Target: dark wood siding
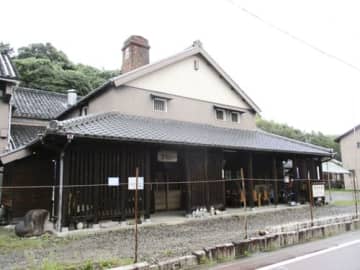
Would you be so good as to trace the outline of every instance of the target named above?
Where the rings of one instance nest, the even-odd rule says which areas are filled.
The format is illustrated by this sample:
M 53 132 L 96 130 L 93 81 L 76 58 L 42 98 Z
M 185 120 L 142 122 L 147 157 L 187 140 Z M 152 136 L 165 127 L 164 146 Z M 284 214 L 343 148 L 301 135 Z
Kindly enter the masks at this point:
M 139 176 L 145 176 L 146 147 L 139 145 L 129 145 L 106 143 L 79 143 L 73 142 L 65 153 L 64 178 L 64 224 L 69 225 L 67 224 L 82 220 L 89 221 L 97 221 L 103 219 L 122 219 L 134 215 L 134 191 L 128 191 L 127 185 L 129 176 L 135 176 L 136 167 L 139 167 Z M 120 181 L 120 186 L 108 186 L 108 177 L 119 177 Z M 139 204 L 141 210 L 144 207 L 143 200 L 143 190 L 139 194 Z M 148 182 L 149 178 L 144 181 Z
M 32 209 L 45 209 L 51 212 L 51 200 L 52 188 L 36 188 L 36 186 L 48 186 L 54 184 L 54 163 L 49 155 L 39 153 L 33 156 L 8 164 L 5 168 L 4 186 L 24 186 L 28 188 L 3 189 L 2 201 L 6 206 L 11 207 L 11 216 L 15 218 L 24 216 L 26 212 Z M 30 186 L 35 186 L 31 188 L 29 188 Z

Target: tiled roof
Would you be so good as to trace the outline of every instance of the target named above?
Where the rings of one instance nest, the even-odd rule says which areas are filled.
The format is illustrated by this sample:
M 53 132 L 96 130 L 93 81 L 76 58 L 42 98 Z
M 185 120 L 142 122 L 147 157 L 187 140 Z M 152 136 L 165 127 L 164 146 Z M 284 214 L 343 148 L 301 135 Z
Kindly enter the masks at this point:
M 138 116 L 132 116 L 114 112 L 79 117 L 63 121 L 52 121 L 46 133 L 65 134 L 70 133 L 80 137 L 86 137 L 107 139 L 133 141 L 138 141 L 175 144 L 192 145 L 238 149 L 248 149 L 262 151 L 299 153 L 326 156 L 330 155 L 329 149 L 275 135 L 258 130 L 247 130 L 224 128 L 209 125 L 192 123 L 173 120 L 155 119 Z
M 46 128 L 41 126 L 34 126 L 16 125 L 12 125 L 11 128 L 11 137 L 14 144 L 14 147 L 17 148 L 27 144 L 37 138 L 38 133 L 43 133 Z
M 15 108 L 13 112 L 13 117 L 18 117 L 36 119 L 49 120 L 53 119 L 59 114 L 63 111 L 68 108 L 67 101 L 67 95 L 59 93 L 41 90 L 19 87 L 14 91 L 13 100 Z
M 18 74 L 15 67 L 12 62 L 10 58 L 7 53 L 1 52 L 0 53 L 0 78 L 2 78 L 12 80 L 18 80 Z

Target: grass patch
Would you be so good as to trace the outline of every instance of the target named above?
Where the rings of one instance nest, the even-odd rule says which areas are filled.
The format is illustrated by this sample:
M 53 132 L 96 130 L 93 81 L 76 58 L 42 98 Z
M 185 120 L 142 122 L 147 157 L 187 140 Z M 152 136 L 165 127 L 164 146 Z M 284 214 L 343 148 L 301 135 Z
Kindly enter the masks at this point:
M 335 188 L 331 188 L 331 192 L 347 192 L 351 193 L 352 192 L 353 194 L 354 190 L 352 189 L 347 189 Z M 329 193 L 329 189 L 326 189 L 326 192 Z M 355 190 L 358 192 L 360 192 L 360 190 Z
M 47 246 L 54 245 L 63 244 L 67 243 L 73 239 L 59 238 L 46 234 L 39 237 L 22 238 L 15 235 L 14 230 L 5 229 L 0 227 L 0 252 L 5 252 L 11 250 L 21 250 L 37 248 L 46 248 Z
M 338 200 L 333 202 L 330 204 L 337 206 L 350 206 L 355 205 L 355 201 L 353 200 Z M 358 205 L 360 205 L 360 200 L 357 201 Z
M 31 269 L 48 270 L 100 270 L 107 269 L 112 267 L 116 267 L 126 265 L 133 263 L 133 259 L 129 258 L 126 258 L 122 259 L 113 259 L 97 261 L 93 261 L 89 260 L 82 263 L 74 264 L 61 263 L 45 259 L 42 263 L 40 267 L 31 268 Z

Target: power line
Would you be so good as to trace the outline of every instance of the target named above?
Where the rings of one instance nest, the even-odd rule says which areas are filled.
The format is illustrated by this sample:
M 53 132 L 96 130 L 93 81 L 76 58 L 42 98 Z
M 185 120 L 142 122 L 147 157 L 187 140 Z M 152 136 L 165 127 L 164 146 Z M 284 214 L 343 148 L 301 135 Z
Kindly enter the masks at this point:
M 329 53 L 322 49 L 303 39 L 297 36 L 286 30 L 281 28 L 274 24 L 264 19 L 258 15 L 253 12 L 252 12 L 245 8 L 240 6 L 232 0 L 227 0 L 228 2 L 238 8 L 245 13 L 255 19 L 261 22 L 269 27 L 274 29 L 278 31 L 296 41 L 308 47 L 329 58 L 341 63 L 346 66 L 359 72 L 360 72 L 360 68 L 349 62 L 333 54 Z

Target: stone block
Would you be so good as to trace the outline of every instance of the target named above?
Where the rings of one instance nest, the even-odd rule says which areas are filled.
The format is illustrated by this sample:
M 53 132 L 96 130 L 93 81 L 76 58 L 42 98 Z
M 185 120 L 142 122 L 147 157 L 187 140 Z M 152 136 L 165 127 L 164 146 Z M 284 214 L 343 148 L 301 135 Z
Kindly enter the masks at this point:
M 247 255 L 249 251 L 249 248 L 251 241 L 250 239 L 244 239 L 246 240 L 235 241 L 233 242 L 235 250 L 235 257 L 242 257 Z
M 194 251 L 193 254 L 196 258 L 198 264 L 200 264 L 206 260 L 206 254 L 205 250 L 196 250 L 198 251 Z
M 146 262 L 141 262 L 139 263 L 133 264 L 125 266 L 115 267 L 116 268 L 111 268 L 111 270 L 149 270 L 150 268 L 149 264 Z
M 273 234 L 275 235 L 266 235 L 265 238 L 265 249 L 261 249 L 261 251 L 267 251 L 277 249 L 281 248 L 280 247 L 280 236 L 277 234 Z

